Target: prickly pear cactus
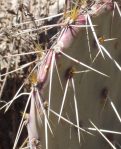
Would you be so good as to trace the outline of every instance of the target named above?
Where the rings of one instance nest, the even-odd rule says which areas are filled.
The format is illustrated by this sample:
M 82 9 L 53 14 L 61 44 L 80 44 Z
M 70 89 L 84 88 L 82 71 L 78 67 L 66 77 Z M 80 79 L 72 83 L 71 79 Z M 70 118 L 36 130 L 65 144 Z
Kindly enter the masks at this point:
M 32 149 L 36 148 L 41 149 L 78 149 L 82 148 L 85 149 L 94 148 L 103 149 L 112 148 L 114 149 L 121 148 L 121 134 L 120 130 L 121 126 L 121 112 L 120 107 L 121 103 L 120 100 L 121 94 L 120 90 L 121 80 L 121 62 L 120 58 L 121 52 L 121 28 L 120 30 L 121 20 L 120 1 L 101 0 L 99 1 L 65 1 L 65 7 L 61 23 L 52 25 L 50 27 L 61 26 L 58 33 L 51 39 L 52 41 L 45 50 L 40 49 L 39 43 L 34 44 L 38 47 L 36 53 L 40 50 L 40 54 L 37 54 L 37 58 L 34 60 L 34 64 L 27 78 L 31 84 L 31 90 L 29 94 L 18 130 L 14 143 L 13 148 L 17 148 L 20 136 L 23 130 L 23 126 L 27 128 L 27 137 L 20 148 L 28 148 Z M 12 103 L 19 95 L 19 90 L 12 100 L 1 107 L 7 111 Z M 36 29 L 33 29 L 35 33 L 38 28 L 36 25 Z M 36 20 L 31 20 L 36 24 Z M 6 75 L 5 73 L 0 76 Z

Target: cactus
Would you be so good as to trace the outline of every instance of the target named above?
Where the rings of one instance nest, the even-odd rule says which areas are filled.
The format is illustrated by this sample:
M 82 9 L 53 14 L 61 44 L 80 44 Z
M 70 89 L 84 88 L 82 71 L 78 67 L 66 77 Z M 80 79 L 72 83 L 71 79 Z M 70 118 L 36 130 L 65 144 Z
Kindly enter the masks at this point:
M 24 33 L 31 32 L 33 29 L 33 34 L 28 37 L 34 47 L 34 52 L 38 56 L 33 61 L 27 63 L 15 70 L 9 71 L 1 75 L 1 77 L 11 74 L 19 70 L 32 65 L 30 68 L 31 70 L 22 85 L 18 90 L 12 100 L 4 104 L 1 109 L 5 108 L 5 112 L 7 111 L 19 96 L 20 94 L 28 96 L 26 104 L 22 114 L 22 118 L 14 142 L 13 149 L 17 148 L 20 137 L 24 127 L 26 126 L 27 130 L 27 137 L 20 148 L 28 148 L 32 149 L 36 148 L 45 149 L 68 148 L 72 149 L 85 148 L 85 149 L 92 148 L 114 148 L 112 149 L 121 148 L 120 141 L 121 134 L 120 129 L 120 124 L 121 120 L 120 113 L 120 73 L 121 69 L 120 54 L 120 37 L 121 39 L 120 30 L 121 18 L 120 1 L 114 2 L 112 0 L 88 1 L 73 1 L 66 0 L 62 23 L 44 26 L 41 27 L 45 29 L 53 27 L 61 27 L 56 37 L 49 46 L 45 46 L 45 50 L 42 49 L 43 45 L 38 44 L 39 39 L 38 26 L 32 14 L 29 12 L 28 7 L 23 5 L 23 9 L 28 13 L 34 26 L 34 30 L 30 25 L 31 30 L 25 30 L 19 33 L 13 33 L 13 36 L 18 36 Z M 21 93 L 21 90 L 29 79 L 30 93 Z M 36 38 L 34 41 L 34 35 Z

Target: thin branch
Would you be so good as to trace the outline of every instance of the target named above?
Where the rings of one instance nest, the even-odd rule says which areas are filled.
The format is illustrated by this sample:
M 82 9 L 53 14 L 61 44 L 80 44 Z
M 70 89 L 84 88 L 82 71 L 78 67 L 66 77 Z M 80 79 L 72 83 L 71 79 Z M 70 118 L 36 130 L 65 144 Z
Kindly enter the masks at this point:
M 72 83 L 74 94 L 74 103 L 75 107 L 76 119 L 77 124 L 78 128 L 78 134 L 79 144 L 80 142 L 80 136 L 79 123 L 79 117 L 77 103 L 76 95 L 75 86 L 74 79 L 72 77 Z
M 69 83 L 69 79 L 68 79 L 66 84 L 64 93 L 61 106 L 59 114 L 58 122 L 59 124 L 61 116 L 63 109 L 64 105 L 67 93 L 67 91 Z
M 118 2 L 114 2 L 114 7 L 115 5 L 120 16 L 121 18 L 121 11 L 117 3 Z
M 33 91 L 33 89 L 32 89 L 27 101 L 26 106 L 25 106 L 23 114 L 19 127 L 15 140 L 13 148 L 14 149 L 16 148 L 19 138 L 23 128 L 23 123 L 24 125 L 23 120 L 24 122 L 26 112 L 31 98 Z
M 91 70 L 92 70 L 97 73 L 106 77 L 110 77 L 109 76 L 91 67 L 79 61 L 68 55 L 61 51 L 59 51 L 61 54 L 73 61 Z
M 42 101 L 41 97 L 40 97 L 38 89 L 37 90 L 37 96 L 41 107 L 45 118 L 51 133 L 53 134 L 51 135 L 54 135 L 48 120 L 46 112 L 44 107 Z
M 106 141 L 113 149 L 117 149 L 116 148 L 109 140 L 110 139 L 106 139 L 108 138 L 98 129 L 94 123 L 90 120 L 90 122 L 99 133 L 100 135 L 101 133 L 101 135 Z
M 50 76 L 49 89 L 49 94 L 48 105 L 48 109 L 51 109 L 50 108 L 50 103 L 51 105 L 50 101 L 51 103 L 51 98 L 52 86 L 52 82 L 53 70 L 55 62 L 55 52 L 53 52 L 52 57 L 50 69 Z M 48 111 L 48 117 L 49 115 L 49 110 Z
M 120 123 L 121 123 L 121 118 L 113 102 L 112 102 L 110 97 L 107 98 L 111 101 L 110 102 L 111 106 L 117 117 Z
M 91 49 L 90 45 L 90 41 L 89 36 L 88 27 L 86 27 L 86 35 L 87 37 L 88 47 L 90 59 L 92 61 Z M 86 26 L 87 24 L 87 16 L 86 18 Z
M 87 18 L 91 27 L 92 32 L 98 47 L 100 52 L 101 52 L 101 53 L 104 59 L 104 55 L 100 46 L 100 44 L 97 36 L 95 31 L 90 17 L 88 13 L 87 16 Z
M 9 74 L 13 73 L 19 70 L 23 69 L 36 62 L 37 61 L 39 60 L 35 60 L 33 61 L 28 63 L 19 68 L 16 69 L 8 72 L 1 75 L 0 76 L 5 76 Z
M 62 91 L 63 91 L 63 87 L 62 83 L 59 72 L 58 67 L 55 59 L 55 66 L 57 73 L 59 81 Z
M 45 117 L 45 143 L 46 149 L 48 149 L 48 132 L 47 123 L 47 119 Z
M 80 127 L 79 127 L 75 124 L 62 116 L 61 116 L 57 113 L 51 109 L 50 108 L 50 112 L 54 114 L 55 116 L 59 117 L 66 122 L 71 125 L 79 129 L 84 132 L 93 136 L 95 136 L 93 134 Z
M 115 59 L 113 59 L 109 52 L 106 50 L 106 48 L 101 45 L 100 45 L 102 49 L 108 56 L 115 64 L 120 71 L 121 71 L 121 67 Z
M 34 52 L 30 52 L 18 54 L 11 55 L 5 56 L 3 56 L 3 58 L 7 58 L 20 56 L 29 55 L 38 53 L 42 53 L 41 51 L 36 51 Z M 44 54 L 44 51 L 43 53 Z
M 110 130 L 100 129 L 99 130 L 104 133 L 109 133 L 114 134 L 121 135 L 121 132 L 114 131 Z M 89 129 L 87 130 L 97 131 L 97 129 L 96 128 L 92 128 L 90 127 L 86 129 Z

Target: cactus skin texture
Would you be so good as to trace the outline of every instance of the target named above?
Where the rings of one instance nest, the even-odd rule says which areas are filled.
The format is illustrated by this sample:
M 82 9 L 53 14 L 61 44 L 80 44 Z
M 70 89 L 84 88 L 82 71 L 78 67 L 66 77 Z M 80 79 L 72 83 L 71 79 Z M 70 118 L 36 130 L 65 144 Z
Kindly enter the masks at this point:
M 75 20 L 66 19 L 65 24 L 58 37 L 56 43 L 49 48 L 37 70 L 37 80 L 32 87 L 33 89 L 31 97 L 30 96 L 31 103 L 29 115 L 27 123 L 28 140 L 27 146 L 31 149 L 83 149 L 101 149 L 120 148 L 121 140 L 121 133 L 117 134 L 112 132 L 115 131 L 120 132 L 121 125 L 120 124 L 120 118 L 121 112 L 120 108 L 121 104 L 120 100 L 121 94 L 120 90 L 121 80 L 121 41 L 121 31 L 120 27 L 121 23 L 121 18 L 116 6 L 117 3 L 113 2 L 110 0 L 102 0 L 93 4 L 88 12 L 80 10 L 80 11 Z M 87 25 L 90 27 L 78 27 L 75 25 Z M 111 133 L 104 131 L 99 131 L 98 129 L 108 130 L 112 131 Z M 77 60 L 74 60 L 68 56 L 75 58 Z M 117 110 L 120 115 L 117 115 L 116 111 Z M 17 148 L 15 144 L 13 148 Z M 113 108 L 115 104 L 116 109 Z

